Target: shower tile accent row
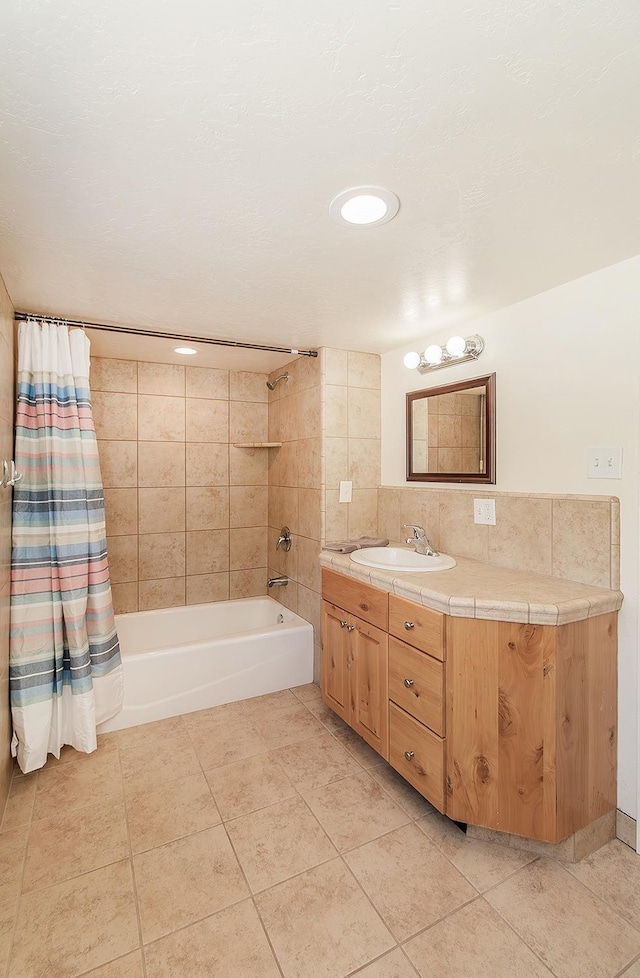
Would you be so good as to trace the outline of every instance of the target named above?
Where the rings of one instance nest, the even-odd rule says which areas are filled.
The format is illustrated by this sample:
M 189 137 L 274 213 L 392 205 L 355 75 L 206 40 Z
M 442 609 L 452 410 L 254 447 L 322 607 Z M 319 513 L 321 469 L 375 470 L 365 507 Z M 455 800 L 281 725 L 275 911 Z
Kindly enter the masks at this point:
M 265 452 L 235 448 L 233 442 L 267 440 L 267 399 L 266 374 L 102 358 L 93 358 L 91 376 L 94 416 L 104 485 L 111 580 L 116 612 L 127 612 L 257 595 L 265 593 L 268 496 L 268 460 Z

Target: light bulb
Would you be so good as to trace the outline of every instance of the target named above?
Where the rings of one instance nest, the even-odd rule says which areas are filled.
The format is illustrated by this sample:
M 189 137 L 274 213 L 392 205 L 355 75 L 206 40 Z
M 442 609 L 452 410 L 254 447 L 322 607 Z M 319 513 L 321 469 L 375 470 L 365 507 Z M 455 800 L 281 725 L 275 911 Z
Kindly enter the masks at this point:
M 194 349 L 189 347 L 178 347 L 174 348 L 174 352 L 183 355 L 195 355 L 198 351 Z
M 434 344 L 427 347 L 424 354 L 426 361 L 430 364 L 434 365 L 442 362 L 443 352 L 440 346 Z
M 405 366 L 410 369 L 414 369 L 418 367 L 421 359 L 420 355 L 416 352 L 408 352 L 405 356 L 403 361 Z
M 352 197 L 342 205 L 340 212 L 344 220 L 350 223 L 358 225 L 364 225 L 374 223 L 381 220 L 387 212 L 388 208 L 386 202 L 379 197 L 369 194 L 364 194 Z
M 462 356 L 466 350 L 466 340 L 460 336 L 453 336 L 446 342 L 446 349 L 449 354 L 454 357 Z

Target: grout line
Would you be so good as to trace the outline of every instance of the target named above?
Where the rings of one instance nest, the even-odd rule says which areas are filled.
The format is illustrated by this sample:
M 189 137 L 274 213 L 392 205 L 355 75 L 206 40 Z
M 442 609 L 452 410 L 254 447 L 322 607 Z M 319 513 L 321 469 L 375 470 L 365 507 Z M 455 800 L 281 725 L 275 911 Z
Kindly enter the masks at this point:
M 137 921 L 140 955 L 142 960 L 143 978 L 147 978 L 146 962 L 143 947 L 143 939 L 142 924 L 133 854 L 129 816 L 122 764 L 119 741 L 116 739 L 119 766 L 122 784 L 123 802 L 129 852 L 129 862 Z

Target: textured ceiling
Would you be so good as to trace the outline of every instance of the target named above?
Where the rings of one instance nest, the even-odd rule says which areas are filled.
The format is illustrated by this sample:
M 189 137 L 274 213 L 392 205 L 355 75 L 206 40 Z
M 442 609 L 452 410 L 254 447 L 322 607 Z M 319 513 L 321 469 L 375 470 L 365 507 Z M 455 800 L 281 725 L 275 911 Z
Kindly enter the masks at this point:
M 382 352 L 448 324 L 457 324 L 640 252 L 640 213 L 638 206 L 640 7 L 636 0 L 605 3 L 600 0 L 315 0 L 215 3 L 193 0 L 23 0 L 3 5 L 0 59 L 0 270 L 18 309 L 296 347 L 330 345 Z M 401 197 L 401 211 L 392 223 L 375 229 L 348 230 L 329 221 L 327 204 L 338 191 L 357 184 L 387 185 Z

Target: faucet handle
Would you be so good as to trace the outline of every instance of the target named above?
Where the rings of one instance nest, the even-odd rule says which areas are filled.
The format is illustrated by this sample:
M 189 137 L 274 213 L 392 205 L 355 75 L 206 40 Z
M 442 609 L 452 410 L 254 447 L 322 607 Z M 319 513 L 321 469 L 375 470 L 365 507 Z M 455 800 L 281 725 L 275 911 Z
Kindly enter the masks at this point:
M 403 528 L 411 528 L 414 532 L 414 538 L 417 539 L 421 536 L 425 536 L 425 530 L 422 526 L 418 525 L 410 524 L 403 524 Z

